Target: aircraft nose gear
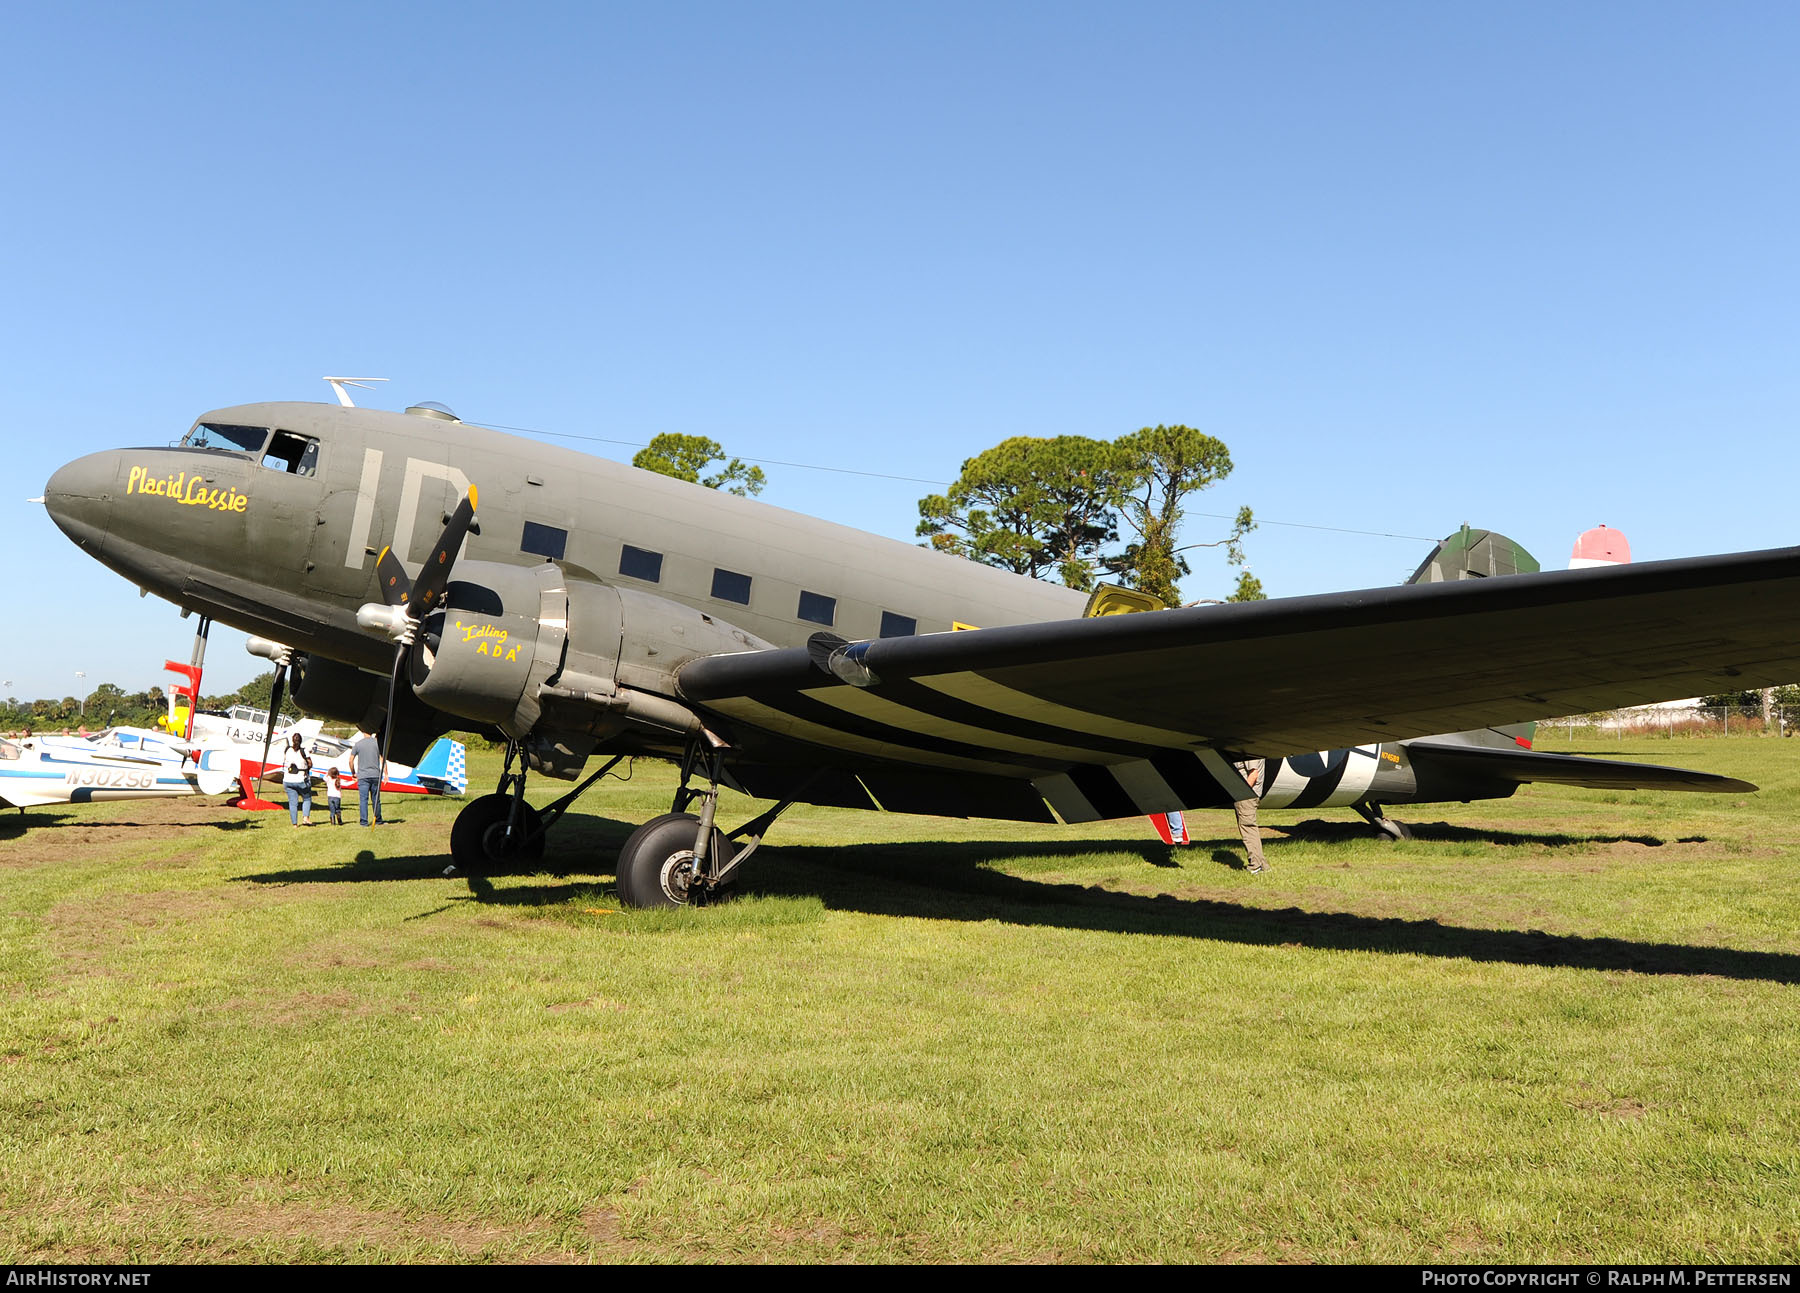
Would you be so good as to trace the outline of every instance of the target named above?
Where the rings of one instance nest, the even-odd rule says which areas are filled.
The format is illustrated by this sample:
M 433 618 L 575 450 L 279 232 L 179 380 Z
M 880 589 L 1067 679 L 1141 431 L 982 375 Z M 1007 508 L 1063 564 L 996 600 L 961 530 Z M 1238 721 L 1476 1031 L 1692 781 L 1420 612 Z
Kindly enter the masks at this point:
M 796 801 L 787 799 L 728 834 L 714 826 L 724 743 L 704 729 L 683 760 L 681 784 L 675 795 L 674 810 L 641 825 L 627 840 L 615 863 L 619 901 L 630 907 L 663 907 L 704 904 L 721 896 L 741 866 L 757 848 L 770 825 Z M 688 783 L 702 757 L 706 764 L 706 789 L 691 789 Z M 703 801 L 700 816 L 683 811 L 695 797 Z

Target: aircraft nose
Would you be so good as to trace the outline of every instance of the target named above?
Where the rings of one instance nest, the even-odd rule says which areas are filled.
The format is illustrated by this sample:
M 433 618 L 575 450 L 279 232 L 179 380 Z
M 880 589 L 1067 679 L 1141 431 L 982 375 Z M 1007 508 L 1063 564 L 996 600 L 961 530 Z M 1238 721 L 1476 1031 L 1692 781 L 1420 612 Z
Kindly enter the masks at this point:
M 104 542 L 118 475 L 117 453 L 103 452 L 78 459 L 61 467 L 52 475 L 44 490 L 44 505 L 52 520 L 73 542 L 96 553 Z

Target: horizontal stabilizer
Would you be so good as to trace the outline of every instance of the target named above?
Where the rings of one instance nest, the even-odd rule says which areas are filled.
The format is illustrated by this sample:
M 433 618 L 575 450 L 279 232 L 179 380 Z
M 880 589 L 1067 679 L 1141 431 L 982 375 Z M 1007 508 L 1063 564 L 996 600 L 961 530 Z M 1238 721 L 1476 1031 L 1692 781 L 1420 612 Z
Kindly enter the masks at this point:
M 1758 790 L 1752 783 L 1705 772 L 1637 762 L 1466 744 L 1416 740 L 1406 743 L 1407 755 L 1416 771 L 1431 766 L 1453 775 L 1521 784 L 1540 782 L 1600 789 L 1654 789 L 1722 793 L 1749 793 Z

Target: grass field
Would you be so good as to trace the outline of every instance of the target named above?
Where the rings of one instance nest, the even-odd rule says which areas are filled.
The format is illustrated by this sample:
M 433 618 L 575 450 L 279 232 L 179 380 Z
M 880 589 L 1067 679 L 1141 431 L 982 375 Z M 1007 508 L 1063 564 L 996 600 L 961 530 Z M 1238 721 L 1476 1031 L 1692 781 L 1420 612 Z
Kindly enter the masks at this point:
M 1056 829 L 794 809 L 749 868 L 744 899 L 710 911 L 620 912 L 607 867 L 631 825 L 666 809 L 673 775 L 653 764 L 590 794 L 553 840 L 547 870 L 472 880 L 441 876 L 454 801 L 400 801 L 385 829 L 290 829 L 285 814 L 244 814 L 192 799 L 0 815 L 0 1261 L 1194 1260 L 1711 1262 L 1795 1260 L 1800 1254 L 1800 742 L 1743 738 L 1564 745 L 1721 771 L 1765 786 L 1746 797 L 1529 789 L 1511 801 L 1413 809 L 1418 840 L 1383 844 L 1347 813 L 1265 813 L 1270 873 L 1243 873 L 1229 813 L 1195 814 L 1196 846 L 1166 850 L 1142 820 Z M 472 759 L 472 787 L 497 770 Z

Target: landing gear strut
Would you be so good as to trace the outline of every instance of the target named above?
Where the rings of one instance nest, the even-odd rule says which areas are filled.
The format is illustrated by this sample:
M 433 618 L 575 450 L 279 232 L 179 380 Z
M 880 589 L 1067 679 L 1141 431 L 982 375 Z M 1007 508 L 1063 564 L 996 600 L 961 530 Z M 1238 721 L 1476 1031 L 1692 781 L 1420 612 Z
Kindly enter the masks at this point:
M 1411 829 L 1407 824 L 1390 818 L 1385 815 L 1380 804 L 1368 803 L 1357 803 L 1353 807 L 1365 820 L 1386 838 L 1396 840 L 1408 840 L 1414 838 Z
M 454 821 L 449 839 L 454 868 L 477 874 L 496 865 L 542 858 L 544 851 L 544 830 L 539 812 L 524 801 L 525 771 L 518 744 L 509 740 L 497 791 L 477 798 L 464 807 Z M 517 772 L 512 769 L 516 758 L 520 764 Z
M 497 791 L 471 801 L 458 815 L 452 827 L 450 841 L 453 864 L 445 874 L 458 869 L 477 874 L 498 865 L 539 860 L 544 856 L 546 833 L 577 799 L 626 757 L 615 755 L 566 795 L 540 810 L 525 802 L 526 766 L 520 745 L 509 740 Z
M 616 863 L 617 890 L 621 903 L 634 907 L 663 907 L 704 904 L 723 895 L 740 867 L 759 846 L 768 828 L 795 800 L 785 800 L 729 834 L 714 827 L 724 743 L 703 729 L 684 757 L 672 811 L 643 824 L 626 840 Z M 703 763 L 706 786 L 702 790 L 688 784 Z M 696 798 L 702 802 L 699 816 L 685 811 Z

